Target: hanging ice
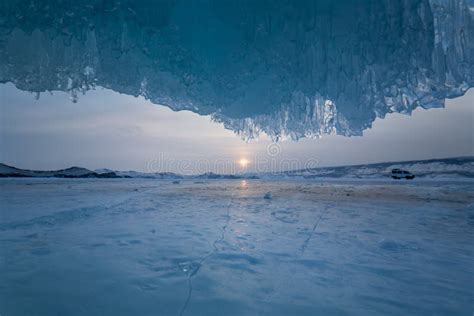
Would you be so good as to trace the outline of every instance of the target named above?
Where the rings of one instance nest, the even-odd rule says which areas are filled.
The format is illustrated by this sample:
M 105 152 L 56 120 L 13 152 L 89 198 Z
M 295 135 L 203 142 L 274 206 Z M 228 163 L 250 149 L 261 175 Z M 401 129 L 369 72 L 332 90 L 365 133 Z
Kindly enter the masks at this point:
M 145 97 L 154 103 L 166 105 L 175 110 L 187 109 L 202 114 L 212 114 L 214 118 L 245 137 L 252 137 L 262 130 L 275 138 L 285 135 L 295 138 L 317 136 L 330 133 L 357 135 L 370 126 L 374 119 L 391 112 L 409 113 L 417 106 L 426 108 L 443 106 L 444 99 L 461 95 L 474 84 L 474 39 L 473 12 L 469 2 L 461 0 L 379 0 L 359 1 L 345 0 L 271 1 L 165 0 L 154 3 L 149 1 L 49 1 L 36 2 L 17 0 L 0 2 L 0 82 L 12 82 L 20 89 L 36 92 L 51 90 L 69 91 L 74 101 L 78 92 L 101 86 L 126 94 Z

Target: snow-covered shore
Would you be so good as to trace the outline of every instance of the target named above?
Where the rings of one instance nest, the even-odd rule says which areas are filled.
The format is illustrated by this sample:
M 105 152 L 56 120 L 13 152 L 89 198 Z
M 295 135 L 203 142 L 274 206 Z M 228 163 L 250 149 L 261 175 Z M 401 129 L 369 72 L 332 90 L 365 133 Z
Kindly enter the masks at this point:
M 93 171 L 85 168 L 75 167 L 53 171 L 24 170 L 0 163 L 0 177 L 46 177 L 69 178 L 132 178 L 155 179 L 268 179 L 276 180 L 292 178 L 315 179 L 321 178 L 326 179 L 389 179 L 391 170 L 396 168 L 411 171 L 417 178 L 432 179 L 474 179 L 474 157 L 458 157 L 452 158 L 390 162 L 330 167 L 309 168 L 300 170 L 272 172 L 266 172 L 231 174 L 216 174 L 211 172 L 195 175 L 185 175 L 168 172 L 149 172 L 123 171 L 107 169 L 97 169 Z

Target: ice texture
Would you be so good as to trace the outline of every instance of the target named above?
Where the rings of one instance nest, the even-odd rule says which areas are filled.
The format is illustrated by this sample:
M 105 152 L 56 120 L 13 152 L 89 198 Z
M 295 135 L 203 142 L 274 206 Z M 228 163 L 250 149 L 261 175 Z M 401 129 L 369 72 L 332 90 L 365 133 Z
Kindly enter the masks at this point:
M 140 179 L 0 179 L 0 312 L 4 315 L 348 315 L 469 315 L 473 312 L 474 238 L 474 186 L 473 182 L 431 181 L 396 182 L 386 181 L 324 181 L 205 180 L 201 184 L 186 180 L 174 185 L 172 180 Z M 264 198 L 271 191 L 271 199 Z
M 416 107 L 443 107 L 444 99 L 460 96 L 474 84 L 474 36 L 472 3 L 461 0 L 373 0 L 363 1 L 341 0 L 260 1 L 174 0 L 150 1 L 53 1 L 10 0 L 0 2 L 0 82 L 12 82 L 19 88 L 37 93 L 56 90 L 69 92 L 73 101 L 77 101 L 78 93 L 100 86 L 125 94 L 144 97 L 157 104 L 165 105 L 175 110 L 190 110 L 203 115 L 208 115 L 246 138 L 256 137 L 262 130 L 275 139 L 283 138 L 317 137 L 324 134 L 359 135 L 377 118 L 392 112 L 409 113 Z

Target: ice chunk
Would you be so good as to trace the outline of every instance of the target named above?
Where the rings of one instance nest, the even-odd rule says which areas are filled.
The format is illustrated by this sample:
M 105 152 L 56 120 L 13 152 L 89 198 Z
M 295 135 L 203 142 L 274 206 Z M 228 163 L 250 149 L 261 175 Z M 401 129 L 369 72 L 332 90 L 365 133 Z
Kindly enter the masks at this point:
M 246 138 L 256 137 L 262 130 L 275 139 L 285 136 L 293 138 L 316 137 L 327 134 L 360 135 L 375 119 L 392 112 L 409 113 L 416 107 L 443 107 L 444 99 L 462 95 L 474 82 L 474 39 L 473 14 L 465 0 L 425 0 L 403 1 L 379 0 L 357 1 L 225 1 L 203 0 L 198 4 L 191 0 L 175 1 L 109 1 L 100 5 L 93 1 L 69 1 L 59 7 L 55 1 L 47 0 L 39 4 L 30 2 L 27 10 L 15 1 L 3 1 L 0 5 L 0 82 L 12 82 L 20 89 L 36 92 L 51 90 L 68 91 L 74 101 L 79 93 L 101 86 L 126 94 L 145 97 L 154 103 L 168 106 L 174 110 L 190 110 L 213 118 Z

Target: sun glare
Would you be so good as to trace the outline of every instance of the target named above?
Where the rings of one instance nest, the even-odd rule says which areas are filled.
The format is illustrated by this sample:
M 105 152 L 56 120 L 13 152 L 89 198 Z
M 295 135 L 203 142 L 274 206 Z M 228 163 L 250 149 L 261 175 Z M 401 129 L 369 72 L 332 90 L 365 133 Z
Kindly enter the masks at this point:
M 249 161 L 245 158 L 243 158 L 238 161 L 240 162 L 238 162 L 241 167 L 244 168 L 249 164 Z

